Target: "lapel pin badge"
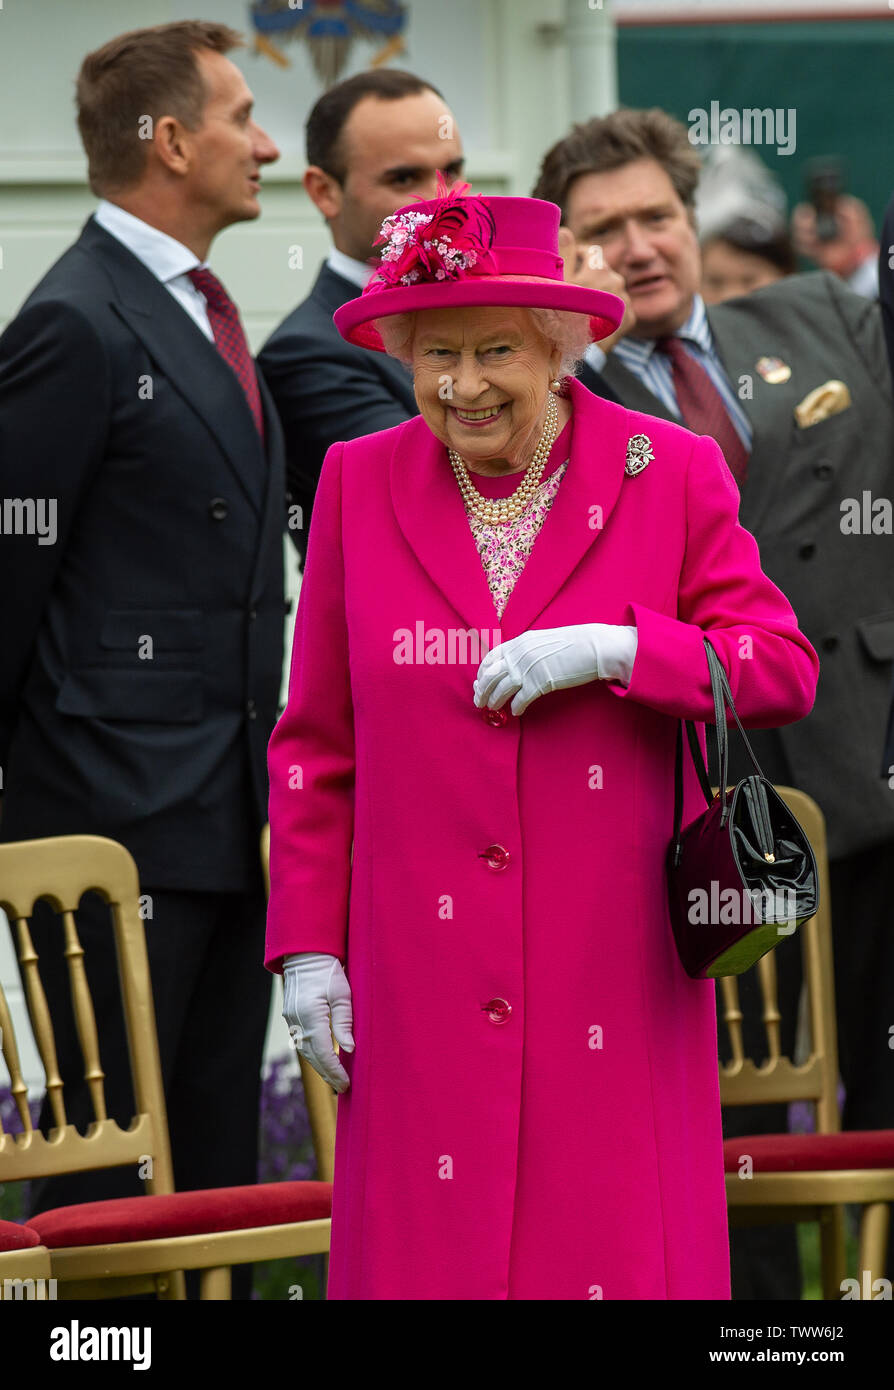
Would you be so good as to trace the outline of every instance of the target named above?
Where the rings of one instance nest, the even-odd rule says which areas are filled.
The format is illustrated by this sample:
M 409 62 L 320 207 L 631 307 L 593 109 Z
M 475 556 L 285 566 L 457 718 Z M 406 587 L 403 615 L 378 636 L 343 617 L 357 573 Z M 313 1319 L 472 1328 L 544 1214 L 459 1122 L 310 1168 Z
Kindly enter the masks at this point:
M 791 378 L 791 367 L 777 357 L 763 356 L 756 363 L 756 369 L 762 378 L 769 384 L 783 384 Z
M 638 434 L 628 439 L 625 473 L 629 476 L 634 476 L 643 470 L 654 457 L 651 440 L 644 434 Z

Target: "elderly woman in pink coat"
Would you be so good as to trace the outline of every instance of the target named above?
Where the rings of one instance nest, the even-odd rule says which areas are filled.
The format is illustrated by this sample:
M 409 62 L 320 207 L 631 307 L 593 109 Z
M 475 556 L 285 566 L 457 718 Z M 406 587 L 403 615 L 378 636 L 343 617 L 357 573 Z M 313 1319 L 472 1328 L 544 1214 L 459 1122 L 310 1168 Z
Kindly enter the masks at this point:
M 386 219 L 381 268 L 366 291 L 334 315 L 346 339 L 411 363 L 420 415 L 394 428 L 329 448 L 316 497 L 295 632 L 288 703 L 270 741 L 270 891 L 266 967 L 284 974 L 284 1012 L 297 1047 L 338 1092 L 329 1299 L 728 1299 L 730 1289 L 713 982 L 689 979 L 674 952 L 664 874 L 672 817 L 676 721 L 714 717 L 702 634 L 709 633 L 746 724 L 776 727 L 810 711 L 819 664 L 783 594 L 762 574 L 755 539 L 737 524 L 738 491 L 715 442 L 595 397 L 569 374 L 590 339 L 611 335 L 624 309 L 615 296 L 565 283 L 557 245 L 559 209 L 536 199 L 471 196 L 455 190 Z M 704 809 L 690 766 L 684 815 Z

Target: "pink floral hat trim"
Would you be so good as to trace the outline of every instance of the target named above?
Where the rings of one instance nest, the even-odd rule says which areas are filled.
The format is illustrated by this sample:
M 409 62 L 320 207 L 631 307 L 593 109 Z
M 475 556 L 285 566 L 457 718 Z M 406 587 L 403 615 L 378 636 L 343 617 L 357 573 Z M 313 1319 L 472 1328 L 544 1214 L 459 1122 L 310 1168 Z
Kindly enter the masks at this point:
M 384 345 L 373 323 L 378 318 L 428 308 L 464 306 L 510 306 L 551 308 L 586 314 L 594 342 L 611 335 L 623 320 L 624 302 L 616 295 L 566 283 L 558 249 L 559 207 L 545 200 L 469 194 L 467 183 L 448 190 L 439 175 L 440 197 L 406 206 L 385 219 L 376 245 L 382 245 L 380 264 L 362 295 L 338 308 L 333 319 L 342 337 L 355 344 L 384 352 Z

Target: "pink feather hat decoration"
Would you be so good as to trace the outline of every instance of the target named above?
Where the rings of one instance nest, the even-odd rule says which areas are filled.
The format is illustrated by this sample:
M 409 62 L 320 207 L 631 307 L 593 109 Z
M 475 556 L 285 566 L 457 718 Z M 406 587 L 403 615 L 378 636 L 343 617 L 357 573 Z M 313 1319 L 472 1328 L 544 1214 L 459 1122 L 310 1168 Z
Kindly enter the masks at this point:
M 530 198 L 468 194 L 467 183 L 448 190 L 439 180 L 442 196 L 403 207 L 386 219 L 376 245 L 383 245 L 380 264 L 363 293 L 339 308 L 333 316 L 337 329 L 348 342 L 380 351 L 386 350 L 373 320 L 420 309 L 465 306 L 516 306 L 571 311 L 588 316 L 593 341 L 610 336 L 622 322 L 625 304 L 615 294 L 566 283 L 558 248 L 559 208 L 551 202 Z

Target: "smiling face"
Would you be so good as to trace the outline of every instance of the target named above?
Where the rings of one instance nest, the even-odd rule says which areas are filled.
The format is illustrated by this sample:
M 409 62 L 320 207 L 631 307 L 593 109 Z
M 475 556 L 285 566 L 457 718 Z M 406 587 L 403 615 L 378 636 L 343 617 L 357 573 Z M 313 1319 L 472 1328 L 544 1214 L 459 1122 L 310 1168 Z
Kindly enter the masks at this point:
M 471 465 L 485 465 L 476 471 L 512 472 L 527 466 L 542 434 L 550 382 L 559 368 L 561 356 L 536 327 L 527 309 L 512 307 L 457 307 L 417 312 L 411 349 L 415 394 L 420 411 L 432 433 Z
M 200 50 L 195 57 L 208 93 L 200 129 L 186 134 L 192 156 L 188 173 L 189 183 L 188 198 L 201 223 L 212 235 L 234 222 L 256 218 L 260 213 L 259 195 L 261 166 L 278 158 L 279 152 L 274 143 L 252 119 L 253 97 L 240 70 L 225 56 L 209 50 Z
M 673 332 L 688 320 L 700 279 L 700 254 L 695 232 L 688 211 L 661 165 L 655 159 L 643 158 L 606 172 L 581 174 L 572 184 L 568 195 L 565 221 L 578 241 L 601 246 L 606 265 L 623 276 L 637 323 L 630 336 L 650 340 Z

